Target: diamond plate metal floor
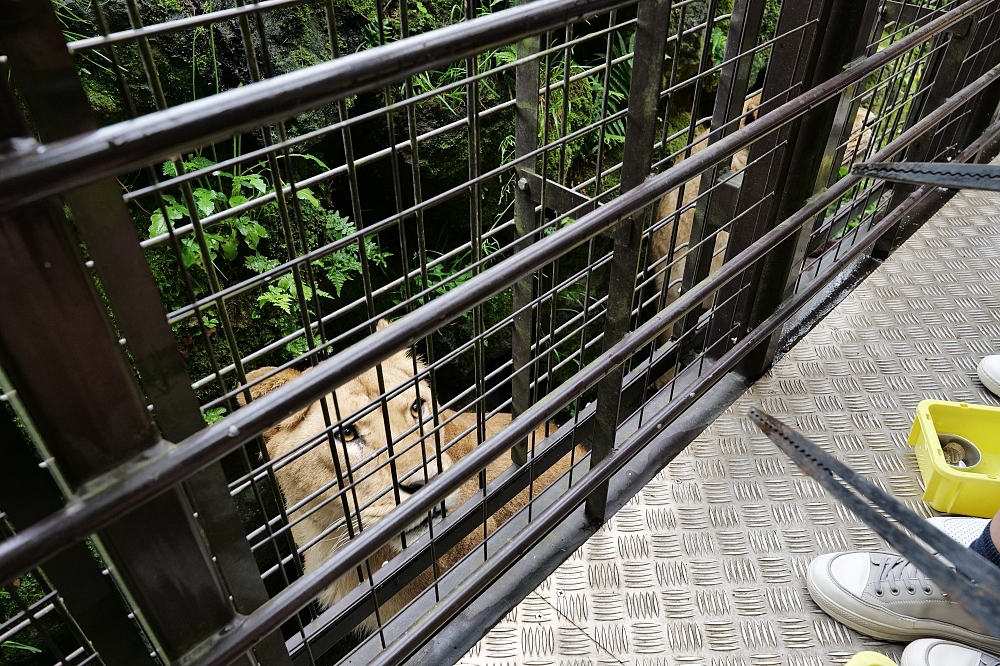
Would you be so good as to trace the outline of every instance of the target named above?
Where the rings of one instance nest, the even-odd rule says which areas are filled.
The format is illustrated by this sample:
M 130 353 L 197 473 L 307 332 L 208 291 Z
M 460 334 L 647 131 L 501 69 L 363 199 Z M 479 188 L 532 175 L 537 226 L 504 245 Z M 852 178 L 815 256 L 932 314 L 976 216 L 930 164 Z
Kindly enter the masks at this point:
M 813 556 L 838 550 L 884 548 L 884 542 L 796 468 L 744 416 L 754 404 L 793 425 L 919 513 L 928 516 L 935 513 L 921 501 L 922 489 L 912 449 L 905 444 L 916 404 L 927 397 L 998 405 L 977 379 L 975 369 L 980 357 L 1000 350 L 1000 194 L 963 191 L 948 204 L 837 307 L 592 538 L 486 636 L 461 662 L 470 666 L 589 666 L 598 664 L 640 666 L 817 666 L 842 663 L 861 649 L 875 649 L 898 659 L 901 646 L 879 643 L 845 628 L 816 609 L 805 588 L 805 571 Z

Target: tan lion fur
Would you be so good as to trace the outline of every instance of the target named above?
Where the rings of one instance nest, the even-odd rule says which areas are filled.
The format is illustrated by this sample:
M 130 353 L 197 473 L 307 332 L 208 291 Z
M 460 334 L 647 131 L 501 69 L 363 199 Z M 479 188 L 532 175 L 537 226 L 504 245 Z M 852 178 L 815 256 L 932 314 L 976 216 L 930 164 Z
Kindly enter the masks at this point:
M 700 174 L 686 183 L 678 206 L 678 191 L 670 192 L 659 201 L 656 216 L 658 222 L 671 217 L 678 210 L 683 210 L 676 222 L 678 226 L 671 266 L 668 271 L 663 263 L 669 255 L 675 221 L 671 219 L 668 223 L 651 233 L 647 264 L 657 272 L 654 278 L 657 292 L 662 294 L 664 277 L 668 276 L 668 285 L 663 306 L 671 304 L 679 297 L 695 214 L 695 202 L 699 194 L 701 178 Z M 857 112 L 849 140 L 846 145 L 842 165 L 848 167 L 855 161 L 863 158 L 872 138 L 871 120 L 866 121 L 870 116 L 868 108 L 860 107 Z M 714 274 L 723 264 L 729 236 L 727 231 L 721 230 L 716 234 L 710 270 Z M 745 101 L 740 122 L 741 127 L 755 119 L 762 96 L 759 92 Z M 702 126 L 697 129 L 690 151 L 692 156 L 701 152 L 708 144 L 707 138 L 708 128 Z M 729 170 L 734 173 L 746 168 L 750 147 L 745 147 L 733 155 Z M 667 332 L 660 337 L 660 345 L 667 344 L 672 336 Z M 705 308 L 711 307 L 711 298 L 704 303 Z M 675 164 L 679 164 L 684 158 L 683 152 Z
M 407 388 L 385 402 L 385 415 L 382 406 L 370 411 L 352 423 L 357 436 L 350 442 L 337 441 L 338 461 L 345 478 L 350 467 L 356 493 L 346 492 L 355 531 L 357 527 L 355 496 L 361 508 L 361 527 L 371 526 L 396 507 L 386 447 L 385 416 L 391 428 L 401 502 L 412 496 L 404 487 L 437 475 L 437 460 L 433 436 L 427 436 L 423 444 L 411 408 L 418 395 L 413 385 L 414 359 L 403 350 L 380 364 L 387 394 L 397 387 Z M 300 548 L 308 546 L 304 555 L 305 572 L 311 571 L 350 539 L 348 531 L 343 525 L 317 541 L 321 534 L 344 519 L 343 502 L 337 495 L 336 472 L 327 440 L 296 457 L 295 452 L 327 430 L 319 401 L 285 419 L 263 434 L 270 459 L 277 460 L 276 476 L 288 509 L 294 540 Z M 441 410 L 438 417 L 443 425 L 441 435 L 441 468 L 446 470 L 476 447 L 476 414 Z M 334 390 L 340 417 L 348 417 L 381 397 L 374 367 Z M 435 582 L 430 568 L 379 607 L 383 622 Z M 255 399 L 302 374 L 296 370 L 265 367 L 247 373 L 248 382 L 268 377 L 249 389 Z M 482 530 L 476 529 L 451 550 L 439 556 L 437 566 L 440 572 L 452 566 L 482 542 Z M 323 608 L 333 605 L 360 584 L 356 572 L 339 579 L 318 596 Z M 487 533 L 492 532 L 528 503 L 529 492 L 527 488 L 487 520 Z M 450 511 L 480 493 L 478 478 L 473 476 L 447 498 L 446 506 Z M 373 573 L 402 551 L 399 538 L 382 547 L 367 563 Z M 540 476 L 533 487 L 535 496 L 569 468 L 569 454 Z M 421 380 L 419 393 L 426 410 L 422 416 L 426 433 L 433 425 L 429 384 Z M 486 438 L 496 434 L 511 422 L 510 414 L 495 414 L 485 422 Z M 492 482 L 511 465 L 509 456 L 502 455 L 485 469 L 487 483 Z M 406 532 L 407 545 L 426 532 L 426 519 Z M 374 615 L 365 620 L 360 628 L 371 633 L 378 628 Z M 534 432 L 535 441 L 541 441 L 546 435 L 544 425 Z M 326 399 L 332 419 L 336 419 L 333 400 Z M 577 446 L 577 461 L 587 452 Z M 332 486 L 312 499 L 308 498 L 327 486 Z M 419 358 L 415 363 L 418 370 L 425 369 Z M 344 458 L 345 446 L 351 459 Z M 244 405 L 242 393 L 237 400 Z

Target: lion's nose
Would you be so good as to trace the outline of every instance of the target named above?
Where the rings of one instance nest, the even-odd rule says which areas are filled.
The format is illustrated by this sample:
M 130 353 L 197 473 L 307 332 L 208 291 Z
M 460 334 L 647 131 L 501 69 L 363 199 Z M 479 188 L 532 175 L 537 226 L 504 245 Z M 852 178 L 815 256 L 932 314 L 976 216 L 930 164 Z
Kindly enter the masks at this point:
M 425 479 L 424 474 L 418 472 L 405 481 L 400 483 L 400 488 L 404 491 L 410 494 L 417 492 L 420 488 L 424 487 L 431 476 Z

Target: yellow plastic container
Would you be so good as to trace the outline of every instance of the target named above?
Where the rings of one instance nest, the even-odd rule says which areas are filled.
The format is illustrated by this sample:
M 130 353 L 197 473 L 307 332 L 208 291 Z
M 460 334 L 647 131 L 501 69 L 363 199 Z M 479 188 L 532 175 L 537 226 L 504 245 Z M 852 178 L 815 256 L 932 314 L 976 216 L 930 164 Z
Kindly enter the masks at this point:
M 896 662 L 883 654 L 871 651 L 866 651 L 855 654 L 844 666 L 896 666 Z
M 1000 408 L 926 399 L 918 404 L 914 423 L 907 442 L 914 447 L 918 464 L 926 490 L 923 499 L 940 512 L 991 518 L 1000 510 Z M 939 438 L 944 433 L 956 435 L 971 442 L 979 449 L 982 461 L 970 468 L 958 468 L 946 463 Z

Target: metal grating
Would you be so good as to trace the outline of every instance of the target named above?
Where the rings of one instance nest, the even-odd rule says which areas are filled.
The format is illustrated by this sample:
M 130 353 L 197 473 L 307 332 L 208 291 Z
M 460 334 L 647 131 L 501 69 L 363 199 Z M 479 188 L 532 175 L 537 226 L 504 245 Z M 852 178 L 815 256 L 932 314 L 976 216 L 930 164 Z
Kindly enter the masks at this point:
M 898 660 L 901 646 L 882 643 L 849 630 L 816 609 L 805 588 L 805 567 L 818 554 L 843 550 L 886 548 L 884 541 L 796 468 L 744 415 L 750 406 L 759 406 L 792 425 L 921 515 L 937 515 L 921 499 L 923 490 L 912 449 L 905 444 L 917 403 L 925 398 L 1000 405 L 1000 400 L 984 389 L 975 373 L 979 359 L 1000 349 L 1000 194 L 965 190 L 956 196 L 796 345 L 682 453 L 466 655 L 460 663 L 470 666 L 521 664 L 627 664 L 631 666 L 664 666 L 676 664 L 815 666 L 843 663 L 854 652 L 872 648 Z

